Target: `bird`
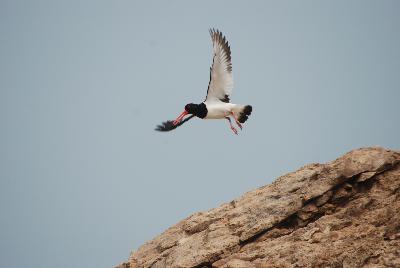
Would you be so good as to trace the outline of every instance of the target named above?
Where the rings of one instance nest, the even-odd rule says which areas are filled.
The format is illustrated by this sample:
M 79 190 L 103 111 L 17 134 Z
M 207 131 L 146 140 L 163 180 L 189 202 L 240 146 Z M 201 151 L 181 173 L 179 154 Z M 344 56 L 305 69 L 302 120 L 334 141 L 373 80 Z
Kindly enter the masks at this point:
M 201 119 L 225 119 L 228 121 L 230 128 L 234 134 L 238 135 L 238 131 L 232 123 L 232 119 L 241 130 L 243 129 L 243 123 L 245 123 L 252 111 L 252 106 L 250 105 L 235 104 L 230 102 L 230 97 L 232 93 L 233 85 L 231 50 L 228 42 L 225 36 L 217 29 L 213 28 L 209 30 L 213 46 L 213 62 L 210 68 L 210 78 L 206 97 L 204 101 L 198 104 L 192 103 L 186 104 L 182 113 L 174 120 L 167 121 L 157 126 L 156 130 L 161 131 L 169 131 L 175 129 L 196 116 Z M 191 115 L 185 119 L 183 118 L 188 115 Z

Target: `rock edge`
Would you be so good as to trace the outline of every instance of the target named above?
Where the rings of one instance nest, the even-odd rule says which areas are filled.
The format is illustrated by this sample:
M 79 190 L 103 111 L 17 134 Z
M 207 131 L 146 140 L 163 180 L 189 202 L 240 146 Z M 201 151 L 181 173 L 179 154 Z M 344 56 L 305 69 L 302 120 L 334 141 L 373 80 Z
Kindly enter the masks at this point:
M 173 267 L 215 267 L 220 268 L 239 267 L 400 267 L 400 153 L 378 147 L 371 147 L 354 150 L 331 162 L 324 164 L 310 164 L 296 171 L 280 177 L 270 184 L 246 193 L 237 199 L 205 212 L 198 212 L 181 221 L 130 254 L 129 261 L 118 266 L 118 268 L 135 268 L 150 267 L 154 268 Z

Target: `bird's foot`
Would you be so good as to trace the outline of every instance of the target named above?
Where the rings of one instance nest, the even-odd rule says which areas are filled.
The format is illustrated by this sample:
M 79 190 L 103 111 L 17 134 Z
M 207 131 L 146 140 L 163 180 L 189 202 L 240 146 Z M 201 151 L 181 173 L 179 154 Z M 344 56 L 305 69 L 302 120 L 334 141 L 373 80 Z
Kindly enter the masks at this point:
M 239 127 L 242 131 L 242 124 L 238 121 L 236 121 L 236 123 Z
M 234 134 L 238 135 L 238 132 L 236 128 L 232 126 L 231 125 L 231 129 L 234 133 Z
M 234 119 L 239 128 L 242 130 L 242 126 L 238 119 L 236 117 L 234 113 L 232 112 L 231 111 L 231 115 Z

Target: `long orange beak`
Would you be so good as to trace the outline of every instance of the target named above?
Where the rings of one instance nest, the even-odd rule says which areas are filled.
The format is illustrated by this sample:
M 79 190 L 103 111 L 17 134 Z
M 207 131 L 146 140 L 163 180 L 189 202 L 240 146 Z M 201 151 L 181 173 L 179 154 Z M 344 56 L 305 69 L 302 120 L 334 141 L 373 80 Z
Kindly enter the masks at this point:
M 180 114 L 177 118 L 178 119 L 174 120 L 173 125 L 175 126 L 181 122 L 181 121 L 184 117 L 185 116 L 189 113 L 185 110 L 185 111 Z

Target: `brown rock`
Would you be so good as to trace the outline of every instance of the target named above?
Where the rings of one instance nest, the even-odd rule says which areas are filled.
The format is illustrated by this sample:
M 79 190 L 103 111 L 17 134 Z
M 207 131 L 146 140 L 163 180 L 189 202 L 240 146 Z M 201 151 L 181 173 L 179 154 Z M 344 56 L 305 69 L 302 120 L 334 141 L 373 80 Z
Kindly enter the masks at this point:
M 267 267 L 400 267 L 400 153 L 380 148 L 365 148 L 352 151 L 330 163 L 308 165 L 295 172 L 280 177 L 273 183 L 247 193 L 238 199 L 206 212 L 197 213 L 173 226 L 132 253 L 127 263 L 120 264 L 119 268 L 166 267 L 214 267 L 218 268 L 237 267 L 252 267 L 256 268 Z
M 318 207 L 323 205 L 328 202 L 331 197 L 332 197 L 333 193 L 332 191 L 328 191 L 316 199 L 315 205 L 318 206 Z

